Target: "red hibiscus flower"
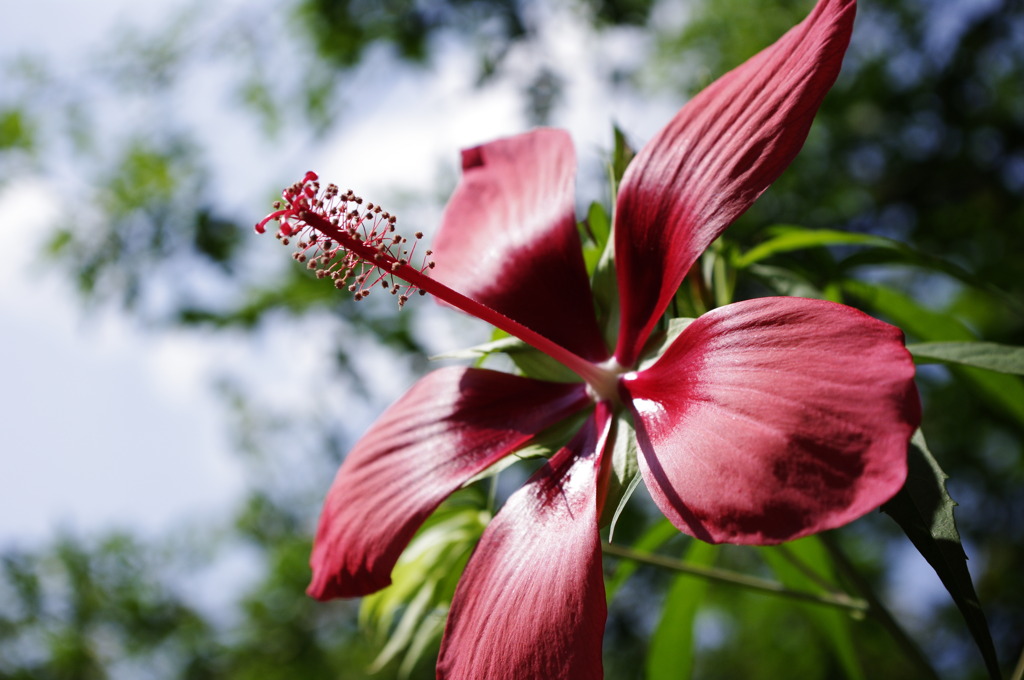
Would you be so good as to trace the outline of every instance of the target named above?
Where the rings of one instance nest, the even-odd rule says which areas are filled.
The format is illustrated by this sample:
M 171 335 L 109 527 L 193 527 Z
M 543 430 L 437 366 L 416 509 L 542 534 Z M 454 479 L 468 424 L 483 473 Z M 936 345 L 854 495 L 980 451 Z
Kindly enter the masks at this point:
M 392 568 L 418 528 L 446 497 L 547 427 L 584 412 L 583 426 L 504 506 L 489 525 L 464 572 L 452 602 L 438 664 L 440 678 L 601 678 L 601 643 L 606 612 L 598 526 L 610 484 L 615 417 L 621 413 L 635 427 L 638 466 L 656 504 L 680 530 L 705 541 L 771 545 L 842 525 L 885 503 L 905 482 L 907 441 L 920 421 L 913 366 L 900 331 L 851 308 L 819 300 L 768 297 L 722 306 L 689 323 L 658 358 L 640 363 L 653 332 L 688 271 L 705 248 L 775 180 L 801 148 L 819 104 L 837 76 L 853 23 L 855 0 L 821 0 L 809 16 L 774 44 L 699 93 L 632 161 L 619 187 L 614 216 L 614 257 L 619 295 L 618 345 L 610 353 L 597 318 L 574 216 L 575 153 L 566 133 L 545 128 L 463 152 L 463 179 L 450 200 L 430 263 L 414 267 L 415 248 L 394 233 L 394 217 L 330 186 L 322 189 L 312 173 L 284 193 L 286 204 L 266 219 L 280 222 L 279 237 L 300 240 L 296 257 L 360 297 L 378 285 L 405 299 L 417 289 L 497 326 L 557 360 L 580 376 L 579 383 L 555 383 L 479 368 L 444 368 L 428 374 L 385 412 L 348 454 L 328 495 L 315 540 L 311 594 L 322 599 L 364 595 L 388 586 Z

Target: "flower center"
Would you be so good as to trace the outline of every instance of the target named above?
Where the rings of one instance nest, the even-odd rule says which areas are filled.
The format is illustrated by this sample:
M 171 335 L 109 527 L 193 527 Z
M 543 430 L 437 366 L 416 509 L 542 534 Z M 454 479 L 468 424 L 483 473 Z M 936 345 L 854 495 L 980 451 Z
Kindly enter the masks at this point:
M 596 370 L 591 376 L 586 379 L 589 395 L 596 401 L 608 401 L 615 405 L 621 404 L 621 399 L 619 389 L 619 383 L 621 376 L 631 370 L 619 364 L 614 356 L 605 361 L 594 366 Z

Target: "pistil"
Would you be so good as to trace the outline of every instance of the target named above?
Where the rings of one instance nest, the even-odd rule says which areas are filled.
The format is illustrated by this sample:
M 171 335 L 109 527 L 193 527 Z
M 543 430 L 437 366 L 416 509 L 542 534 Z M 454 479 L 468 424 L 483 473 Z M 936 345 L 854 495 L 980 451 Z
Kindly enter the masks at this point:
M 286 203 L 255 226 L 261 234 L 272 219 L 280 222 L 279 235 L 283 239 L 299 238 L 299 261 L 311 250 L 314 256 L 305 260 L 311 267 L 332 277 L 339 288 L 347 285 L 359 300 L 369 294 L 369 288 L 381 282 L 392 294 L 398 294 L 401 287 L 393 281 L 399 279 L 409 284 L 398 297 L 400 307 L 413 292 L 427 293 L 516 337 L 563 364 L 582 378 L 601 400 L 617 395 L 616 383 L 618 374 L 587 360 L 494 309 L 461 294 L 427 275 L 432 263 L 427 261 L 418 267 L 410 262 L 414 247 L 406 251 L 401 248 L 406 239 L 392 235 L 395 218 L 385 213 L 384 230 L 376 229 L 381 212 L 353 210 L 348 209 L 349 203 L 362 204 L 351 192 L 340 194 L 335 185 L 329 185 L 322 193 L 315 173 L 309 172 L 302 181 L 285 190 L 283 197 Z

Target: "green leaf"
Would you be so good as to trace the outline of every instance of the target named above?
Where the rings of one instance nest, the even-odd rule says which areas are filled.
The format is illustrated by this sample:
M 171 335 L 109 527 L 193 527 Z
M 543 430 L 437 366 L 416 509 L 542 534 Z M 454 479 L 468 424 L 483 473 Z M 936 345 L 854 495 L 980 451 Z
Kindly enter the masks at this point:
M 866 248 L 842 260 L 839 264 L 840 271 L 849 272 L 860 267 L 875 267 L 888 264 L 907 265 L 944 274 L 986 294 L 1003 305 L 1020 313 L 1024 313 L 1024 303 L 994 286 L 986 280 L 945 259 L 917 251 L 903 244 L 894 241 L 892 245 L 882 248 Z
M 898 249 L 904 248 L 903 244 L 893 240 L 873 235 L 825 229 L 811 230 L 792 225 L 778 225 L 768 231 L 774 236 L 736 257 L 733 264 L 738 268 L 745 268 L 755 263 L 781 253 L 810 248 L 843 245 L 877 246 Z
M 907 344 L 907 349 L 911 352 L 918 363 L 949 363 L 970 366 L 1008 374 L 1024 375 L 1024 347 L 1013 346 L 987 342 L 927 342 Z
M 797 273 L 785 268 L 761 264 L 754 264 L 749 267 L 748 271 L 759 279 L 772 290 L 781 295 L 820 299 L 826 299 L 825 293 L 818 287 Z
M 632 160 L 636 153 L 626 138 L 626 136 L 618 126 L 613 126 L 614 148 L 612 158 L 609 167 L 609 173 L 613 188 L 612 197 L 614 203 L 617 192 L 618 186 L 629 164 Z
M 941 273 L 987 293 L 1007 306 L 1020 312 L 1024 312 L 1024 303 L 991 285 L 988 281 L 943 258 L 922 252 L 900 241 L 874 235 L 826 229 L 813 230 L 794 225 L 777 225 L 768 229 L 771 238 L 733 259 L 734 267 L 746 268 L 778 254 L 800 250 L 833 246 L 859 246 L 863 248 L 839 262 L 839 269 L 845 273 L 859 267 L 890 264 L 906 265 Z
M 922 433 L 919 429 L 912 438 L 908 451 L 908 478 L 902 490 L 881 509 L 897 522 L 920 553 L 934 569 L 960 611 L 981 653 L 990 676 L 994 679 L 1001 677 L 993 643 L 985 617 L 978 600 L 966 562 L 967 558 L 956 526 L 954 514 L 955 501 L 949 496 L 945 483 L 947 477 L 929 451 Z
M 833 594 L 841 592 L 834 584 L 838 581 L 831 564 L 827 550 L 816 535 L 783 545 L 758 548 L 762 557 L 770 567 L 778 580 L 790 589 L 805 592 L 827 592 Z M 804 603 L 796 603 L 813 622 L 815 631 L 831 648 L 842 667 L 846 677 L 852 680 L 862 680 L 864 676 L 853 641 L 850 615 L 834 608 Z
M 687 575 L 683 575 L 676 578 L 665 600 L 661 619 L 652 636 L 647 659 L 647 680 L 677 680 L 690 677 L 692 673 L 694 654 L 694 626 L 696 617 L 708 588 L 708 580 Z M 712 566 L 719 551 L 719 547 L 696 540 L 691 542 L 684 560 L 687 564 L 704 567 Z
M 611 232 L 611 219 L 603 205 L 597 202 L 593 202 L 589 205 L 587 220 L 588 227 L 596 245 L 603 251 L 609 239 Z
M 475 489 L 463 489 L 448 499 L 422 526 L 399 559 L 392 573 L 392 584 L 383 590 L 363 598 L 359 613 L 360 625 L 373 631 L 386 642 L 372 665 L 372 670 L 379 670 L 401 656 L 400 674 L 407 674 L 443 631 L 443 620 L 458 581 L 474 545 L 479 539 L 489 519 L 489 513 L 483 510 L 484 496 Z

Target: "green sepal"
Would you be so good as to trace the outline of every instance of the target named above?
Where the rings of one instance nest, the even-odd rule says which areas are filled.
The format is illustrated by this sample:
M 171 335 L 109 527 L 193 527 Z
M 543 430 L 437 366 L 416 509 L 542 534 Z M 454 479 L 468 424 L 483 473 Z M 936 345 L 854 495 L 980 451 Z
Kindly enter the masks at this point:
M 517 338 L 511 337 L 497 330 L 494 336 L 503 336 L 472 347 L 456 350 L 431 357 L 432 360 L 476 360 L 479 366 L 489 355 L 506 354 L 525 377 L 554 382 L 580 382 L 580 377 L 562 364 Z
M 508 455 L 502 458 L 464 483 L 462 487 L 469 487 L 477 482 L 488 479 L 497 475 L 520 461 L 541 458 L 550 458 L 560 449 L 565 446 L 582 427 L 585 420 L 592 413 L 589 409 L 568 417 L 554 424 L 538 433 L 525 444 Z
M 620 412 L 616 417 L 611 435 L 611 472 L 601 520 L 601 526 L 609 525 L 609 541 L 613 540 L 615 528 L 619 518 L 629 499 L 641 480 L 637 457 L 638 449 L 634 430 L 630 421 L 626 414 Z
M 911 440 L 908 450 L 908 476 L 904 487 L 880 509 L 896 521 L 920 553 L 933 568 L 960 611 L 981 653 L 990 676 L 994 679 L 1000 678 L 999 666 L 986 618 L 980 606 L 966 562 L 967 560 L 955 522 L 954 508 L 957 504 L 950 496 L 946 488 L 946 475 L 928 449 L 922 431 L 918 430 Z
M 645 345 L 638 364 L 638 370 L 645 370 L 657 361 L 687 327 L 697 319 L 681 317 L 669 319 L 665 330 L 652 336 Z

